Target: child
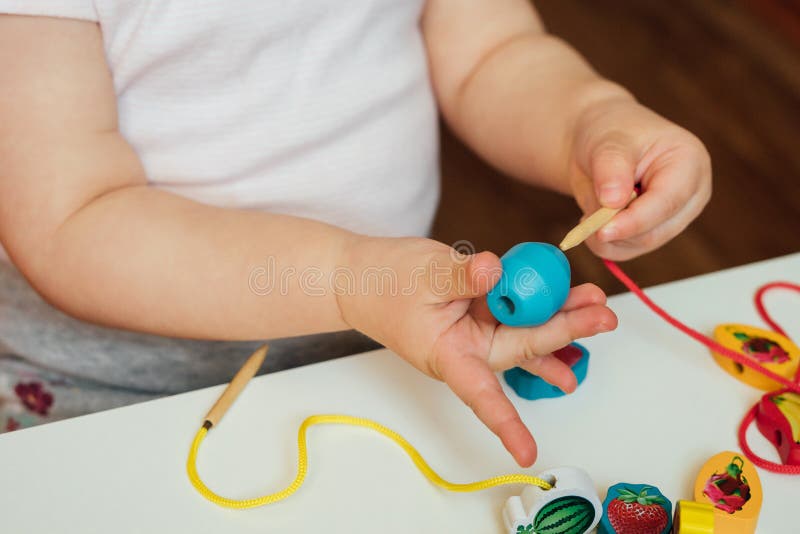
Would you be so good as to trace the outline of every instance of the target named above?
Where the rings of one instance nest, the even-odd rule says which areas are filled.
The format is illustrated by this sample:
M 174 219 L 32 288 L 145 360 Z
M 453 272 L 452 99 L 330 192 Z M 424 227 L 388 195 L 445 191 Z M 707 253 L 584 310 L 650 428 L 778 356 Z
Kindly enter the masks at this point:
M 176 0 L 0 0 L 0 97 L 0 237 L 11 261 L 2 266 L 0 340 L 12 355 L 0 360 L 0 371 L 17 392 L 7 394 L 8 426 L 21 424 L 12 414 L 61 416 L 80 412 L 226 380 L 257 340 L 315 335 L 273 343 L 277 366 L 319 358 L 311 350 L 331 356 L 372 346 L 358 331 L 396 352 L 419 370 L 446 383 L 500 439 L 521 466 L 531 465 L 537 456 L 534 440 L 500 387 L 494 372 L 519 365 L 569 392 L 576 387 L 574 374 L 550 353 L 577 338 L 612 330 L 617 324 L 601 290 L 591 285 L 574 287 L 562 311 L 543 327 L 515 329 L 496 325 L 482 299 L 499 276 L 499 259 L 487 251 L 464 258 L 445 245 L 426 238 L 437 202 L 437 108 L 459 136 L 491 163 L 521 180 L 573 195 L 584 212 L 625 205 L 637 181 L 646 191 L 588 244 L 599 256 L 622 260 L 650 251 L 680 233 L 710 198 L 710 162 L 702 143 L 691 134 L 639 105 L 626 90 L 598 76 L 569 46 L 547 33 L 527 0 L 204 1 Z

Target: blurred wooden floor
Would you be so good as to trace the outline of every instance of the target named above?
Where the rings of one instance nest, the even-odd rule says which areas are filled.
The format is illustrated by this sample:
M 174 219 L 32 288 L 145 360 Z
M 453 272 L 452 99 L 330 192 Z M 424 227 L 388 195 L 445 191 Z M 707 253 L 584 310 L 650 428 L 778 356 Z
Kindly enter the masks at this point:
M 800 251 L 800 40 L 764 13 L 775 13 L 763 7 L 779 0 L 670 0 L 541 0 L 535 3 L 550 31 L 572 43 L 604 75 L 625 85 L 646 105 L 697 134 L 711 151 L 714 168 L 714 197 L 703 215 L 683 234 L 658 251 L 624 264 L 626 271 L 645 286 Z M 558 242 L 579 217 L 579 210 L 571 199 L 516 183 L 491 170 L 445 131 L 443 135 L 443 198 L 433 235 L 448 244 L 463 239 L 500 254 L 520 241 Z M 575 282 L 593 281 L 612 294 L 623 289 L 584 246 L 570 252 Z M 800 279 L 800 273 L 786 273 L 787 278 Z

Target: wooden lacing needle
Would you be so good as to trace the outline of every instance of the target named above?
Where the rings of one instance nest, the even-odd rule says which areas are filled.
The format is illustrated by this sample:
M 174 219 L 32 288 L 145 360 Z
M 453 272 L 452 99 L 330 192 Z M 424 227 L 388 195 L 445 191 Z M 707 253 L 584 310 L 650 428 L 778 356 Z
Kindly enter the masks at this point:
M 269 346 L 265 344 L 256 350 L 246 361 L 233 378 L 222 394 L 205 417 L 204 427 L 208 429 L 219 422 L 247 384 L 254 376 L 255 376 L 265 359 Z
M 558 247 L 563 251 L 568 250 L 580 244 L 593 234 L 604 226 L 621 210 L 637 197 L 636 191 L 634 191 L 627 205 L 620 208 L 614 208 L 602 207 L 590 215 L 570 231 L 566 235 Z

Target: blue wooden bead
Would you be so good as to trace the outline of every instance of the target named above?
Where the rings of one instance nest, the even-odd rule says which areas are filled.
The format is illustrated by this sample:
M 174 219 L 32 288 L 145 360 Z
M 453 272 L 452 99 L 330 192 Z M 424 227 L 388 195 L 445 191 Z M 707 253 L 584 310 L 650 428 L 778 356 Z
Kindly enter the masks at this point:
M 523 327 L 538 326 L 548 321 L 563 305 L 569 292 L 570 284 L 570 266 L 566 257 L 560 249 L 547 243 L 527 242 L 514 245 L 501 259 L 503 272 L 498 284 L 487 294 L 487 301 L 490 311 L 499 322 L 510 326 Z
M 519 367 L 515 367 L 505 371 L 503 375 L 506 382 L 518 396 L 527 400 L 535 400 L 545 398 L 555 398 L 566 395 L 561 389 L 548 383 L 538 376 L 534 375 Z M 583 346 L 574 342 L 553 354 L 558 358 L 564 360 L 560 355 L 574 351 L 579 354 L 578 360 L 568 362 L 576 377 L 579 387 L 587 377 L 590 356 L 589 351 Z M 574 355 L 569 353 L 568 358 L 574 360 Z

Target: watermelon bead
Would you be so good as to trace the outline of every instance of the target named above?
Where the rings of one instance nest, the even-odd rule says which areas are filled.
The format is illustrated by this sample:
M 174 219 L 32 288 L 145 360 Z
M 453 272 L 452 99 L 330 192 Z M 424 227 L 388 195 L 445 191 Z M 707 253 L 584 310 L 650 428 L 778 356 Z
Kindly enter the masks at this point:
M 593 482 L 584 470 L 574 467 L 559 467 L 539 473 L 538 477 L 548 481 L 553 485 L 550 489 L 544 489 L 533 485 L 525 487 L 521 495 L 509 497 L 502 512 L 507 534 L 586 534 L 594 529 L 602 515 L 602 507 Z
M 533 533 L 566 534 L 582 534 L 588 531 L 595 519 L 595 509 L 591 502 L 581 496 L 567 496 L 552 501 L 543 507 L 537 514 L 533 523 Z

